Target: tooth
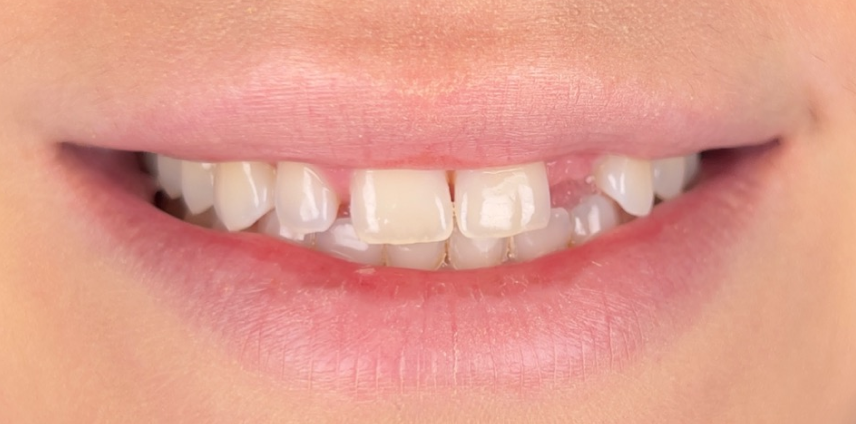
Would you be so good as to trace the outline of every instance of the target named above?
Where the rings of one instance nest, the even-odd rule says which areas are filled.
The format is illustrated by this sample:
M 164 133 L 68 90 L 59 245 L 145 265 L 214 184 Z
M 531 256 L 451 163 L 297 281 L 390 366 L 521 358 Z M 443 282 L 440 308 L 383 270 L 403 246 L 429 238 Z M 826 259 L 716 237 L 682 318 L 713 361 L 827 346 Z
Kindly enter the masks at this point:
M 408 244 L 441 241 L 448 238 L 453 228 L 451 196 L 445 171 L 405 170 L 357 170 L 352 177 L 350 212 L 354 227 L 361 240 L 374 244 Z
M 562 208 L 552 208 L 548 226 L 541 229 L 528 231 L 514 236 L 512 240 L 511 256 L 517 261 L 528 261 L 568 247 L 571 241 L 572 231 L 572 225 L 569 212 Z
M 619 212 L 617 206 L 608 198 L 599 194 L 594 194 L 582 198 L 579 204 L 570 211 L 570 215 L 573 227 L 571 240 L 574 245 L 580 245 L 602 233 L 618 226 L 620 222 Z
M 164 155 L 157 155 L 156 159 L 157 179 L 161 187 L 170 198 L 175 199 L 182 195 L 181 161 Z
M 369 244 L 359 239 L 350 218 L 340 218 L 335 220 L 332 226 L 326 231 L 315 235 L 315 245 L 317 250 L 336 256 L 349 261 L 370 265 L 379 266 L 383 264 L 383 250 L 384 246 L 381 244 Z
M 700 156 L 699 152 L 694 154 L 688 155 L 685 157 L 686 163 L 685 168 L 686 170 L 684 176 L 684 189 L 696 180 L 700 169 Z
M 651 163 L 649 161 L 609 155 L 603 158 L 596 167 L 595 176 L 595 183 L 605 194 L 612 198 L 628 213 L 635 216 L 645 216 L 649 214 L 653 206 L 653 179 Z
M 502 263 L 506 255 L 508 242 L 508 238 L 469 238 L 465 236 L 456 228 L 449 240 L 448 252 L 450 265 L 455 269 L 461 270 L 491 267 Z
M 685 178 L 685 168 L 687 161 L 684 157 L 671 157 L 652 161 L 654 193 L 660 198 L 664 200 L 668 200 L 680 195 L 683 189 Z
M 386 245 L 386 262 L 388 266 L 424 270 L 436 270 L 443 263 L 445 256 L 445 241 L 421 243 L 403 245 Z
M 300 245 L 307 246 L 307 247 L 312 245 L 312 234 L 298 233 L 292 232 L 290 228 L 282 226 L 275 211 L 270 211 L 261 218 L 260 218 L 257 224 L 257 231 L 260 233 L 275 237 Z
M 274 168 L 266 163 L 254 162 L 230 162 L 217 164 L 214 174 L 215 201 L 214 206 L 220 219 L 229 231 L 238 231 L 248 228 L 266 213 L 273 208 L 273 197 L 276 177 Z
M 181 189 L 186 204 L 191 213 L 195 214 L 199 214 L 212 207 L 214 203 L 214 165 L 210 163 L 186 161 L 182 161 L 181 176 Z
M 292 235 L 316 233 L 325 231 L 330 227 L 337 216 L 339 205 L 337 196 L 321 173 L 310 165 L 293 162 L 280 162 L 277 169 L 276 198 L 276 214 L 281 225 L 289 230 Z
M 457 223 L 462 234 L 470 238 L 499 238 L 512 236 L 522 232 L 547 227 L 550 215 L 550 196 L 545 164 L 539 162 L 528 164 L 486 169 L 457 171 L 455 177 L 455 207 Z

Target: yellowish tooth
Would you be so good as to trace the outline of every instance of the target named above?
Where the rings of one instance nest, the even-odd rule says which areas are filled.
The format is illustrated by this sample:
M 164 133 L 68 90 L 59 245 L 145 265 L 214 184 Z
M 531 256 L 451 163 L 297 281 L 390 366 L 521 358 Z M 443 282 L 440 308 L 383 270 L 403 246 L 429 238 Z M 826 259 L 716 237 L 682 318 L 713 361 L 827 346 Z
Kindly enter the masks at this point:
M 238 231 L 248 228 L 273 208 L 274 201 L 275 171 L 271 165 L 259 162 L 230 162 L 217 164 L 214 174 L 214 206 L 218 216 L 229 231 Z
M 160 186 L 169 198 L 176 199 L 182 196 L 182 170 L 181 161 L 164 155 L 157 155 L 156 159 L 157 179 Z
M 543 228 L 548 225 L 550 214 L 550 194 L 545 164 L 541 162 L 503 167 L 457 171 L 455 177 L 455 208 L 457 224 L 462 234 L 470 238 L 500 238 L 507 237 L 527 231 Z
M 443 263 L 445 256 L 445 241 L 433 242 L 404 245 L 386 245 L 386 261 L 388 266 L 424 270 L 436 270 Z
M 528 261 L 569 247 L 572 234 L 572 225 L 569 212 L 562 208 L 553 208 L 551 211 L 550 221 L 547 227 L 541 229 L 528 231 L 514 236 L 512 240 L 511 256 L 517 261 Z
M 654 203 L 653 180 L 653 171 L 650 161 L 635 159 L 627 157 L 610 155 L 601 159 L 595 167 L 595 183 L 605 194 L 613 199 L 628 213 L 635 216 L 646 216 L 651 212 Z
M 340 218 L 335 220 L 332 226 L 326 231 L 315 235 L 315 246 L 317 250 L 353 262 L 376 266 L 382 265 L 384 261 L 384 245 L 378 244 L 370 244 L 363 241 L 358 237 L 350 218 Z
M 474 239 L 466 237 L 456 228 L 449 240 L 448 247 L 448 252 L 449 262 L 452 268 L 462 270 L 492 267 L 501 264 L 505 259 L 507 252 L 508 242 L 508 238 L 478 238 Z
M 350 214 L 355 230 L 361 241 L 373 244 L 409 244 L 441 241 L 447 239 L 451 233 L 453 226 L 451 195 L 446 179 L 446 171 L 404 170 L 356 170 L 352 178 L 351 185 Z
M 326 231 L 337 217 L 339 206 L 339 199 L 322 173 L 313 166 L 307 164 L 295 162 L 280 162 L 277 169 L 276 212 L 280 224 L 292 234 L 307 234 Z
M 199 214 L 212 207 L 214 203 L 214 164 L 201 162 L 182 161 L 181 176 L 181 180 L 182 184 L 181 189 L 186 204 L 191 213 L 195 214 Z

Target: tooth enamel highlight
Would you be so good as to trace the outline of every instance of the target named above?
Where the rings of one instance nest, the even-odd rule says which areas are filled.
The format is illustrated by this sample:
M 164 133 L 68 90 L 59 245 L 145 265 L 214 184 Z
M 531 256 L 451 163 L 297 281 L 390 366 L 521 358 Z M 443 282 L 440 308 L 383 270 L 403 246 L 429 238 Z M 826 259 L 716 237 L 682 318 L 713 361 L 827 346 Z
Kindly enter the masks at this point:
M 162 155 L 156 155 L 157 180 L 163 190 L 170 198 L 175 199 L 182 196 L 182 161 Z
M 599 194 L 594 194 L 582 198 L 579 204 L 570 211 L 570 216 L 573 226 L 571 240 L 574 245 L 580 245 L 590 240 L 596 236 L 619 225 L 619 212 L 617 206 L 608 198 Z
M 276 177 L 274 168 L 266 163 L 254 162 L 230 162 L 217 165 L 214 174 L 214 206 L 218 216 L 228 230 L 235 231 L 246 229 L 273 208 L 274 199 L 273 195 Z
M 698 153 L 686 155 L 685 159 L 686 163 L 685 167 L 684 182 L 684 188 L 688 187 L 692 183 L 694 182 L 697 177 L 699 173 L 700 167 L 700 154 Z
M 653 173 L 650 161 L 610 155 L 603 158 L 596 167 L 595 174 L 595 183 L 604 193 L 613 199 L 628 213 L 638 217 L 647 215 L 652 211 L 654 198 L 653 187 Z
M 514 236 L 512 240 L 512 247 L 510 256 L 517 261 L 528 261 L 568 247 L 571 241 L 572 231 L 572 225 L 569 213 L 564 208 L 552 208 L 550 218 L 547 227 L 541 229 L 528 231 Z
M 371 265 L 379 266 L 383 264 L 383 252 L 384 246 L 379 244 L 369 244 L 359 239 L 350 218 L 341 218 L 334 221 L 333 225 L 326 231 L 315 235 L 315 245 L 317 250 L 323 252 L 336 256 L 349 261 Z
M 194 214 L 199 214 L 212 207 L 214 203 L 214 165 L 209 163 L 186 161 L 182 161 L 181 168 L 181 191 L 183 194 L 184 200 L 190 212 Z
M 286 228 L 290 234 L 295 235 L 322 232 L 328 229 L 336 218 L 339 207 L 339 201 L 337 196 L 321 173 L 312 166 L 307 164 L 292 162 L 280 162 L 277 168 L 276 199 L 276 214 L 282 227 Z
M 289 228 L 282 226 L 275 211 L 271 211 L 260 218 L 256 225 L 256 229 L 259 233 L 282 239 L 292 243 L 309 247 L 312 243 L 313 238 L 312 234 L 295 233 Z
M 448 238 L 453 229 L 451 197 L 445 171 L 403 170 L 356 170 L 352 178 L 351 187 L 350 213 L 355 230 L 361 240 L 374 244 L 408 244 L 441 241 Z
M 465 236 L 456 228 L 449 240 L 448 251 L 449 263 L 455 269 L 463 270 L 490 267 L 498 265 L 502 263 L 506 256 L 508 242 L 508 238 L 469 238 Z
M 654 192 L 661 200 L 669 200 L 681 194 L 684 186 L 685 176 L 685 168 L 688 161 L 683 157 L 674 157 L 655 160 L 652 163 Z
M 486 169 L 457 171 L 455 177 L 455 208 L 457 223 L 462 234 L 470 238 L 499 238 L 512 236 L 522 232 L 547 227 L 550 215 L 550 196 L 545 163 L 538 163 Z
M 433 242 L 402 245 L 386 245 L 386 262 L 388 266 L 424 270 L 435 270 L 442 264 L 445 258 L 445 241 Z

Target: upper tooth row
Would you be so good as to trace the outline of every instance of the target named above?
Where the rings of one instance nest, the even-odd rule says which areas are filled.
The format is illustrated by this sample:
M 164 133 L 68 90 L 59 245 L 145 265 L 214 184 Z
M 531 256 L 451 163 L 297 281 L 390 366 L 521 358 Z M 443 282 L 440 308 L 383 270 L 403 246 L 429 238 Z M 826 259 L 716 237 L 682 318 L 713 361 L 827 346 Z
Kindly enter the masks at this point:
M 355 170 L 350 187 L 350 215 L 355 234 L 362 242 L 370 244 L 408 245 L 443 241 L 452 237 L 455 229 L 467 239 L 500 239 L 547 228 L 558 220 L 551 208 L 550 191 L 545 163 L 537 163 L 453 172 L 430 170 Z M 301 239 L 304 235 L 329 231 L 338 215 L 340 200 L 322 172 L 307 163 L 281 162 L 275 166 L 261 162 L 231 162 L 214 164 L 179 160 L 157 154 L 155 164 L 158 181 L 166 194 L 173 198 L 183 197 L 189 211 L 197 215 L 212 207 L 227 230 L 234 231 L 247 229 L 273 209 L 280 226 L 280 234 L 291 239 Z M 679 195 L 698 171 L 698 155 L 649 161 L 620 156 L 605 156 L 596 163 L 593 178 L 596 186 L 631 215 L 644 216 L 651 212 L 655 196 L 665 200 Z M 454 187 L 454 201 L 448 186 L 451 180 Z

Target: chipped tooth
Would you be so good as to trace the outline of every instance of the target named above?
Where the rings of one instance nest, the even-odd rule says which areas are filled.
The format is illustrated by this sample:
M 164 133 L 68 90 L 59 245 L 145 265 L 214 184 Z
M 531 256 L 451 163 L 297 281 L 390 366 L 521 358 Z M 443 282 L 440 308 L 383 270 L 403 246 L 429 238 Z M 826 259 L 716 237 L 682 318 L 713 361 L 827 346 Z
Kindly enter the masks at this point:
M 295 233 L 288 227 L 282 226 L 278 218 L 276 211 L 271 211 L 264 215 L 257 223 L 256 229 L 259 233 L 282 239 L 292 243 L 308 247 L 312 246 L 313 237 L 312 234 L 300 233 Z
M 163 190 L 170 198 L 175 199 L 182 196 L 182 172 L 181 160 L 162 155 L 156 155 L 156 172 L 158 183 Z
M 634 159 L 628 157 L 607 155 L 597 164 L 595 172 L 595 183 L 606 195 L 612 198 L 628 213 L 635 216 L 647 216 L 653 208 L 653 173 L 650 161 Z
M 550 195 L 545 164 L 541 162 L 495 168 L 457 171 L 455 175 L 455 208 L 457 223 L 462 234 L 470 238 L 499 238 L 512 236 L 519 233 L 547 227 L 550 215 Z
M 424 270 L 434 270 L 438 269 L 445 259 L 445 241 L 432 242 L 403 245 L 386 245 L 386 265 L 394 267 Z
M 214 206 L 220 219 L 229 231 L 239 231 L 249 227 L 265 214 L 273 208 L 274 198 L 273 192 L 276 178 L 274 168 L 269 164 L 257 162 L 230 162 L 217 164 L 214 173 Z
M 452 268 L 462 270 L 491 267 L 501 264 L 506 257 L 508 242 L 508 238 L 469 238 L 464 236 L 456 227 L 449 240 L 448 249 L 449 262 Z
M 315 235 L 315 245 L 317 250 L 333 255 L 352 262 L 361 263 L 369 265 L 379 266 L 383 264 L 383 254 L 384 246 L 381 244 L 369 244 L 361 240 L 358 237 L 353 224 L 350 218 L 340 218 L 335 220 L 332 226 L 326 231 Z
M 685 156 L 686 163 L 684 176 L 683 187 L 686 188 L 695 181 L 698 176 L 700 168 L 700 153 L 696 153 Z
M 328 229 L 336 218 L 339 207 L 338 197 L 324 177 L 315 167 L 307 164 L 295 162 L 280 162 L 277 168 L 276 197 L 275 202 L 278 221 L 292 236 L 321 232 Z
M 213 206 L 214 202 L 214 164 L 202 162 L 182 161 L 181 174 L 181 190 L 186 204 L 191 213 L 196 214 L 200 214 Z
M 550 219 L 547 227 L 541 229 L 528 231 L 520 234 L 515 235 L 512 239 L 510 257 L 517 261 L 528 261 L 569 247 L 572 235 L 572 223 L 568 211 L 562 208 L 553 208 L 551 211 Z
M 601 194 L 594 194 L 582 198 L 579 204 L 570 211 L 570 217 L 572 222 L 573 228 L 571 240 L 574 245 L 580 245 L 590 240 L 596 236 L 602 233 L 618 226 L 620 223 L 619 211 L 617 206 L 612 200 Z
M 361 240 L 374 244 L 408 244 L 441 241 L 448 238 L 453 228 L 451 195 L 444 171 L 408 170 L 356 170 L 352 178 L 351 185 L 350 215 L 355 229 Z
M 687 162 L 684 157 L 674 157 L 670 158 L 659 159 L 652 162 L 654 192 L 661 200 L 669 200 L 681 194 L 683 190 L 685 178 L 685 170 Z

